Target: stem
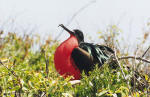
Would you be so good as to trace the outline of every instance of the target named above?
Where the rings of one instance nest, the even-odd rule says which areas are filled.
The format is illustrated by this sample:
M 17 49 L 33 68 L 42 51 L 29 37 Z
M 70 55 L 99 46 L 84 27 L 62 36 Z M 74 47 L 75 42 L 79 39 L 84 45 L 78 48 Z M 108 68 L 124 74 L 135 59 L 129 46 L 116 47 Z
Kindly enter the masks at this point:
M 131 58 L 132 59 L 140 60 L 144 62 L 150 63 L 150 60 L 144 59 L 140 57 L 130 56 L 125 56 L 127 57 L 122 57 L 118 58 L 118 60 L 127 59 Z
M 142 57 L 144 57 L 146 53 L 147 53 L 150 48 L 150 45 L 147 50 L 143 53 Z

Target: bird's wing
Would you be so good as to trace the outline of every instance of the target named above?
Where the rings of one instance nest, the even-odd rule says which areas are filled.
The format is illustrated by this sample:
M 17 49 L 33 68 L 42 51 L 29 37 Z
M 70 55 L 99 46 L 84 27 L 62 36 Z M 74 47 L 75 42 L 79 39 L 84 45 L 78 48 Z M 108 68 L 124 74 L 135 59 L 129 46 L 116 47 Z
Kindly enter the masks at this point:
M 107 61 L 114 52 L 112 49 L 106 46 L 100 45 L 96 45 L 89 43 L 80 43 L 79 47 L 74 49 L 72 53 L 72 57 L 75 63 L 80 70 L 84 70 L 88 72 L 89 70 L 93 69 L 93 68 L 95 64 L 100 64 L 97 66 L 99 66 L 103 65 L 105 61 Z
M 94 63 L 98 63 L 99 65 L 100 66 L 104 64 L 104 62 L 108 60 L 113 53 L 114 55 L 114 51 L 110 48 L 106 46 L 102 45 L 96 45 L 98 44 L 94 45 L 96 44 L 86 43 L 82 43 L 78 46 L 88 52 L 93 58 Z
M 75 48 L 74 48 L 72 52 L 71 56 L 74 61 L 74 62 L 81 72 L 82 71 L 84 70 L 86 74 L 87 72 L 88 74 L 88 70 L 89 72 L 92 68 L 93 62 L 93 58 L 88 52 L 83 49 L 79 47 Z

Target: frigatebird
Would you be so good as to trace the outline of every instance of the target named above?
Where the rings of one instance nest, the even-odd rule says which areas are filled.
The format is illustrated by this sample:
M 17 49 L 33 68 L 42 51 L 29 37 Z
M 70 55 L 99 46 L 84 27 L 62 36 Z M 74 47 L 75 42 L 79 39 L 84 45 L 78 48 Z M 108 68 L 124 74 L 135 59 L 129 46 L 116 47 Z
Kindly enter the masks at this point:
M 59 74 L 64 76 L 65 77 L 69 76 L 73 76 L 75 80 L 77 80 L 81 78 L 81 73 L 84 71 L 88 76 L 88 72 L 92 70 L 95 66 L 97 63 L 100 68 L 106 61 L 107 61 L 114 52 L 111 48 L 107 46 L 90 43 L 84 42 L 84 36 L 82 31 L 78 29 L 76 29 L 72 31 L 67 28 L 62 24 L 58 25 L 60 26 L 70 34 L 70 37 L 59 45 L 55 52 L 54 57 L 54 62 L 56 70 L 60 73 Z

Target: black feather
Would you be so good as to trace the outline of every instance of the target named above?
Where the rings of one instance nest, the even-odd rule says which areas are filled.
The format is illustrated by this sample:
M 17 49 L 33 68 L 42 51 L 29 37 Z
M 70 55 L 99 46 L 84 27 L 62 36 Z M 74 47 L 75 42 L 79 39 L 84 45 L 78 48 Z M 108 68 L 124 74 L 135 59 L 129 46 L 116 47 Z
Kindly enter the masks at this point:
M 94 64 L 98 63 L 100 65 L 98 66 L 102 66 L 104 63 L 105 62 L 106 62 L 114 52 L 112 49 L 106 46 L 100 45 L 95 45 L 91 43 L 87 43 L 83 42 L 84 43 L 80 43 L 79 47 L 83 49 L 89 53 L 93 58 L 94 60 L 93 59 Z

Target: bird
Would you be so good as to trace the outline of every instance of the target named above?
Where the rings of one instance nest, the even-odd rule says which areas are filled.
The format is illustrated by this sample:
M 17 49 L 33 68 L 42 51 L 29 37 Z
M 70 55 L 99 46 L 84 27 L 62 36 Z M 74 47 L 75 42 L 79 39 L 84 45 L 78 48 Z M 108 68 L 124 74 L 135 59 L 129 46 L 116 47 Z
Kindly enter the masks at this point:
M 91 72 L 94 68 L 97 63 L 99 68 L 100 67 L 114 54 L 114 51 L 109 47 L 104 45 L 100 45 L 92 43 L 84 42 L 84 36 L 82 31 L 78 29 L 74 29 L 73 31 L 70 30 L 62 24 L 58 25 L 64 29 L 64 30 L 70 34 L 70 37 L 63 42 L 57 47 L 55 52 L 54 55 L 54 61 L 55 67 L 57 72 L 65 78 L 69 76 L 73 76 L 74 81 L 75 80 L 77 80 L 81 79 L 81 75 L 83 71 L 84 71 L 86 75 L 88 75 L 90 70 Z

